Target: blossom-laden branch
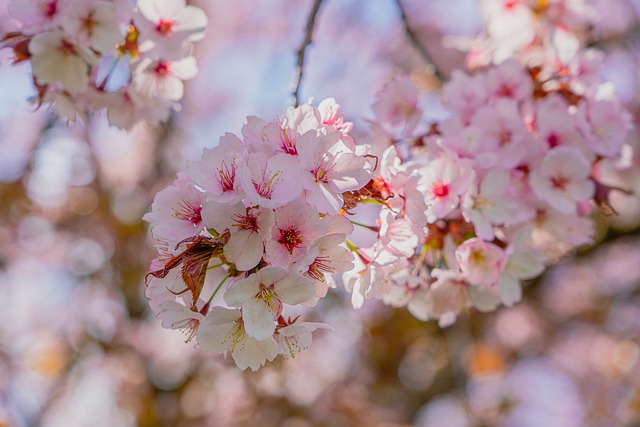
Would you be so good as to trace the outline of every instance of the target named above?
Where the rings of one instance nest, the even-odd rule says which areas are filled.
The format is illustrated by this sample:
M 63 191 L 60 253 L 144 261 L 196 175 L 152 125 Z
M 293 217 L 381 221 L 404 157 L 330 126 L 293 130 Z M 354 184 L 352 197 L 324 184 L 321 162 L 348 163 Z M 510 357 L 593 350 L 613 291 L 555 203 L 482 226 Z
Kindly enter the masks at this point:
M 297 58 L 296 65 L 291 87 L 291 94 L 293 106 L 296 107 L 300 104 L 299 96 L 299 92 L 304 73 L 304 65 L 306 48 L 312 43 L 312 39 L 318 13 L 324 0 L 314 0 L 314 3 L 310 12 L 305 29 L 305 36 L 302 43 L 297 51 L 296 58 Z
M 409 40 L 415 49 L 417 50 L 421 57 L 433 71 L 433 75 L 441 82 L 445 82 L 447 78 L 443 71 L 438 66 L 424 45 L 420 41 L 417 35 L 410 25 L 408 19 L 406 12 L 400 0 L 396 0 L 396 4 L 400 13 L 404 30 Z

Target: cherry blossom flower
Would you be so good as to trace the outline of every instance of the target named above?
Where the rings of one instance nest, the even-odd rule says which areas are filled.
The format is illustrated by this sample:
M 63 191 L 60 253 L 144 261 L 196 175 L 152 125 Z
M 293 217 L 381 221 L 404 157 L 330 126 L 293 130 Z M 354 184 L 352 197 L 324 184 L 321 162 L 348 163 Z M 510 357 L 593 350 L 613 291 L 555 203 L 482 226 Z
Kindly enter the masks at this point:
M 93 48 L 99 52 L 107 54 L 113 52 L 116 46 L 122 41 L 123 37 L 120 31 L 120 21 L 117 15 L 115 4 L 104 1 L 96 1 L 94 2 L 78 2 L 71 8 L 65 16 L 63 27 L 66 32 L 73 37 L 76 42 L 84 46 Z
M 151 212 L 146 214 L 144 219 L 151 223 L 152 232 L 157 239 L 176 243 L 188 237 L 198 235 L 204 226 L 202 219 L 202 208 L 203 194 L 194 187 L 192 181 L 183 173 L 179 173 L 177 178 L 171 186 L 159 192 L 155 197 Z
M 263 151 L 249 154 L 246 168 L 241 169 L 239 178 L 249 203 L 269 208 L 276 208 L 284 205 L 300 196 L 305 183 L 299 162 L 293 157 L 286 154 L 278 154 L 269 158 Z
M 340 140 L 341 133 L 333 132 L 325 136 L 318 137 L 307 131 L 298 141 L 298 154 L 301 167 L 310 173 L 314 184 L 305 187 L 305 196 L 307 201 L 315 207 L 320 213 L 337 214 L 343 205 L 342 193 L 362 188 L 370 179 L 372 166 L 368 158 L 357 155 L 346 147 Z
M 537 196 L 559 211 L 565 214 L 571 214 L 576 213 L 578 203 L 589 200 L 595 193 L 595 184 L 589 179 L 590 173 L 590 164 L 577 148 L 563 146 L 552 149 L 545 157 L 540 167 L 532 171 L 529 181 L 534 192 Z
M 196 336 L 199 346 L 206 351 L 226 353 L 229 349 L 235 362 L 240 369 L 244 370 L 249 367 L 256 372 L 267 360 L 272 361 L 278 354 L 278 345 L 271 336 L 263 340 L 258 340 L 248 335 L 246 331 L 240 310 L 220 307 L 213 307 L 199 327 Z
M 68 1 L 62 0 L 13 0 L 8 6 L 10 14 L 23 23 L 23 32 L 30 34 L 36 34 L 53 28 L 60 24 L 62 19 L 66 14 Z
M 197 73 L 197 65 L 194 57 L 191 56 L 174 61 L 162 59 L 154 61 L 149 58 L 143 59 L 138 65 L 135 70 L 133 78 L 133 83 L 140 92 L 147 97 L 156 97 L 173 101 L 178 101 L 183 97 L 184 91 L 184 85 L 183 80 L 187 80 L 193 78 Z
M 443 218 L 457 208 L 459 203 L 459 197 L 467 190 L 475 175 L 473 171 L 459 164 L 455 163 L 447 157 L 440 157 L 430 162 L 428 166 L 420 169 L 421 178 L 418 187 L 423 194 L 427 205 L 427 209 L 426 213 L 428 222 L 435 222 L 438 218 Z
M 462 243 L 457 249 L 455 253 L 456 260 L 465 279 L 471 284 L 481 286 L 491 286 L 497 283 L 505 267 L 507 260 L 505 252 L 497 246 L 477 238 L 472 238 Z
M 320 220 L 318 213 L 315 209 L 299 200 L 297 200 L 274 210 L 275 217 L 270 238 L 265 245 L 266 251 L 265 258 L 270 264 L 286 268 L 292 263 L 298 260 L 307 253 L 308 249 L 313 242 L 326 234 L 328 230 L 326 224 Z
M 207 226 L 213 228 L 219 233 L 229 230 L 230 236 L 224 247 L 224 254 L 227 260 L 233 263 L 239 271 L 246 271 L 252 269 L 261 261 L 264 249 L 263 240 L 267 239 L 274 221 L 274 215 L 272 210 L 263 208 L 246 208 L 241 202 L 231 205 L 217 202 L 210 198 L 204 204 L 202 211 L 202 216 Z
M 416 127 L 422 114 L 422 110 L 418 107 L 418 93 L 415 84 L 410 80 L 406 78 L 400 78 L 389 81 L 377 95 L 373 106 L 373 110 L 378 120 L 382 125 L 385 131 L 396 138 L 405 138 L 409 136 Z
M 202 10 L 194 6 L 187 5 L 185 0 L 138 0 L 137 5 L 139 14 L 136 18 L 135 22 L 140 28 L 142 43 L 141 50 L 150 52 L 158 58 L 175 59 L 186 56 L 190 54 L 190 42 L 200 41 L 204 36 L 204 32 L 208 19 Z
M 312 281 L 294 272 L 290 273 L 281 267 L 266 267 L 244 279 L 238 281 L 223 295 L 226 303 L 234 307 L 242 307 L 242 317 L 247 334 L 258 340 L 263 340 L 272 336 L 275 330 L 274 320 L 282 313 L 283 304 L 295 305 L 310 300 L 315 293 Z
M 188 162 L 186 168 L 188 174 L 194 182 L 206 191 L 216 196 L 216 200 L 223 203 L 235 203 L 244 197 L 238 176 L 240 167 L 244 166 L 246 159 L 244 143 L 236 136 L 227 132 L 219 141 L 218 146 L 212 149 L 204 148 L 201 160 Z
M 29 50 L 32 55 L 31 59 L 36 80 L 42 85 L 57 83 L 70 93 L 85 93 L 89 83 L 89 66 L 97 64 L 97 58 L 89 49 L 75 44 L 61 31 L 54 30 L 33 36 L 29 44 Z

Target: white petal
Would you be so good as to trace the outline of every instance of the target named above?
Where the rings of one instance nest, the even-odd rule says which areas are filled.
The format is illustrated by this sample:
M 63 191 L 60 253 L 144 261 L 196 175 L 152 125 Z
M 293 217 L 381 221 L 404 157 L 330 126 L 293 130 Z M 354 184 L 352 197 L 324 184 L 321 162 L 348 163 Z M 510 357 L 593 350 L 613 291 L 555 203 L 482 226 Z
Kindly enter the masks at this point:
M 230 306 L 239 307 L 243 305 L 245 301 L 255 297 L 258 293 L 260 289 L 257 276 L 256 274 L 251 274 L 247 279 L 240 280 L 233 284 L 231 288 L 225 292 L 224 297 L 225 302 Z
M 274 315 L 266 301 L 256 298 L 252 298 L 245 303 L 242 307 L 242 315 L 246 332 L 249 336 L 259 340 L 263 340 L 272 336 L 275 330 Z
M 299 304 L 309 300 L 315 296 L 315 289 L 311 280 L 295 273 L 291 273 L 287 277 L 275 284 L 274 291 L 282 302 L 291 305 Z

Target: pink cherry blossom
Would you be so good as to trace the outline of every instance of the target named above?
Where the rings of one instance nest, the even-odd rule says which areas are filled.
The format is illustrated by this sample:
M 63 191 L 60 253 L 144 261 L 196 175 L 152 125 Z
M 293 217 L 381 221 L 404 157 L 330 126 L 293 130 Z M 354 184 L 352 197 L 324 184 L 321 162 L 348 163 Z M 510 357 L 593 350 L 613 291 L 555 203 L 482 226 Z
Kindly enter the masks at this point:
M 305 182 L 301 177 L 303 176 L 299 162 L 292 156 L 285 154 L 280 154 L 270 157 L 260 151 L 249 155 L 247 162 L 247 167 L 240 170 L 240 180 L 248 203 L 269 208 L 275 208 L 282 206 L 300 196 Z
M 474 178 L 474 172 L 458 163 L 455 163 L 447 157 L 440 157 L 430 162 L 427 166 L 420 169 L 421 178 L 418 187 L 423 194 L 427 205 L 427 219 L 430 223 L 449 214 L 458 207 L 460 196 L 468 189 Z
M 219 203 L 210 198 L 204 204 L 202 211 L 202 217 L 207 227 L 215 229 L 219 233 L 229 230 L 230 236 L 224 247 L 224 254 L 227 260 L 235 264 L 236 269 L 240 271 L 247 271 L 256 266 L 262 259 L 264 247 L 263 240 L 268 238 L 274 219 L 273 210 L 262 208 L 247 208 L 241 203 L 231 204 Z
M 187 5 L 185 0 L 138 0 L 137 5 L 139 13 L 135 20 L 136 25 L 140 27 L 142 43 L 141 50 L 149 52 L 158 58 L 176 59 L 190 54 L 190 46 L 188 42 L 194 42 L 203 39 L 208 19 L 202 10 L 194 6 Z
M 138 65 L 135 70 L 133 78 L 133 82 L 137 89 L 143 94 L 148 97 L 157 97 L 173 101 L 178 101 L 183 97 L 184 91 L 184 85 L 183 80 L 187 80 L 193 78 L 197 73 L 197 65 L 194 57 L 190 56 L 178 60 L 172 61 L 163 59 L 154 61 L 148 58 L 143 59 Z
M 505 252 L 497 246 L 477 238 L 472 238 L 462 243 L 457 249 L 455 253 L 456 260 L 465 279 L 473 285 L 484 286 L 491 286 L 497 283 L 505 267 L 507 260 Z
M 313 242 L 326 234 L 328 230 L 326 224 L 320 220 L 318 213 L 315 209 L 299 200 L 297 200 L 275 210 L 275 218 L 270 237 L 265 246 L 266 250 L 265 258 L 269 264 L 284 267 L 288 267 L 292 263 L 298 260 L 306 254 L 308 249 Z
M 204 190 L 215 195 L 217 201 L 225 203 L 235 203 L 244 197 L 238 176 L 246 161 L 246 150 L 242 141 L 233 134 L 228 133 L 219 139 L 218 146 L 211 149 L 204 148 L 201 160 L 188 162 L 186 167 L 189 177 Z
M 8 6 L 10 14 L 23 23 L 23 31 L 28 34 L 34 34 L 51 29 L 60 24 L 64 16 L 67 9 L 68 1 L 64 0 L 13 0 Z
M 242 316 L 247 334 L 258 340 L 266 339 L 272 336 L 275 330 L 275 321 L 282 312 L 283 304 L 295 305 L 310 300 L 314 295 L 315 291 L 311 280 L 296 273 L 291 273 L 281 267 L 266 267 L 244 279 L 235 282 L 232 286 L 224 295 L 225 302 L 229 305 L 235 307 L 242 307 Z
M 342 193 L 362 188 L 371 178 L 372 165 L 368 158 L 357 155 L 341 142 L 339 132 L 333 132 L 327 135 L 316 136 L 311 132 L 306 132 L 298 142 L 298 154 L 301 167 L 310 174 L 309 182 L 313 184 L 305 186 L 305 196 L 307 201 L 315 207 L 320 213 L 337 214 L 343 205 Z
M 84 46 L 93 48 L 99 52 L 107 54 L 113 52 L 117 44 L 121 43 L 123 39 L 120 29 L 120 21 L 116 13 L 116 6 L 112 3 L 104 1 L 96 1 L 94 2 L 77 2 L 65 15 L 63 25 L 65 31 L 73 37 L 76 42 Z
M 409 78 L 398 78 L 387 83 L 377 95 L 373 106 L 373 110 L 378 120 L 382 125 L 385 131 L 394 137 L 399 138 L 405 138 L 411 135 L 412 131 L 415 129 L 422 114 L 422 111 L 418 105 L 418 93 L 415 85 Z
M 177 243 L 188 237 L 198 235 L 204 226 L 201 214 L 202 209 L 203 193 L 197 190 L 190 179 L 183 173 L 179 173 L 177 178 L 171 186 L 159 192 L 155 197 L 151 212 L 145 215 L 144 219 L 150 223 L 153 236 L 160 240 Z
M 565 214 L 571 214 L 576 212 L 578 203 L 589 200 L 594 194 L 595 188 L 593 181 L 589 178 L 591 169 L 588 162 L 577 148 L 562 146 L 550 150 L 539 167 L 531 172 L 529 182 L 535 194 L 559 211 Z

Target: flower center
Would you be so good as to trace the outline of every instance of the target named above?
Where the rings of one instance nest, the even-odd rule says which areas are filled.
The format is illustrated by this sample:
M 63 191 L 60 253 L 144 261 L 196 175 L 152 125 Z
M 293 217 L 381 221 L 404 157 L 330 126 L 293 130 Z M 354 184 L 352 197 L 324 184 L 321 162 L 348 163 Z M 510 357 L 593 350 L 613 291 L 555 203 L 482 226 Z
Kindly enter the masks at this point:
M 156 27 L 156 31 L 161 34 L 161 35 L 166 36 L 170 35 L 173 31 L 173 26 L 174 28 L 175 21 L 163 19 L 160 19 L 157 24 Z
M 224 193 L 225 192 L 233 190 L 235 180 L 236 170 L 233 163 L 230 168 L 224 160 L 222 160 L 220 168 L 216 169 L 218 174 L 217 180 L 221 186 Z
M 449 193 L 449 190 L 448 185 L 444 184 L 441 182 L 435 182 L 432 188 L 432 192 L 435 198 L 442 198 L 446 197 Z
M 286 229 L 280 229 L 281 236 L 277 243 L 279 243 L 286 247 L 290 254 L 292 254 L 293 250 L 299 246 L 302 241 L 299 230 L 296 230 L 293 226 Z

